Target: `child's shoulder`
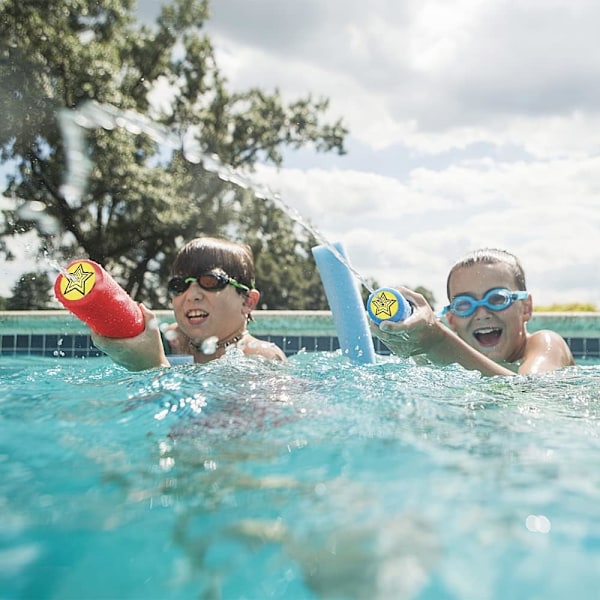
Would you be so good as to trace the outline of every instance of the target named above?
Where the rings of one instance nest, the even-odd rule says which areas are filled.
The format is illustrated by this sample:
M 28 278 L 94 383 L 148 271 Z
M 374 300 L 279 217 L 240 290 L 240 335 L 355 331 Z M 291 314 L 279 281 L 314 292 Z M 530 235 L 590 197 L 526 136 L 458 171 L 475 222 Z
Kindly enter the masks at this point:
M 528 356 L 545 356 L 545 358 L 555 364 L 555 368 L 573 365 L 575 364 L 570 348 L 567 342 L 561 335 L 554 331 L 544 329 L 532 333 L 528 336 L 526 354 Z
M 567 342 L 561 335 L 554 331 L 546 329 L 541 330 L 529 334 L 528 339 L 528 343 L 534 342 L 539 343 L 549 343 L 567 346 Z
M 254 336 L 248 336 L 244 345 L 244 353 L 248 355 L 258 355 L 270 360 L 287 361 L 286 357 L 284 353 L 276 344 L 255 338 Z

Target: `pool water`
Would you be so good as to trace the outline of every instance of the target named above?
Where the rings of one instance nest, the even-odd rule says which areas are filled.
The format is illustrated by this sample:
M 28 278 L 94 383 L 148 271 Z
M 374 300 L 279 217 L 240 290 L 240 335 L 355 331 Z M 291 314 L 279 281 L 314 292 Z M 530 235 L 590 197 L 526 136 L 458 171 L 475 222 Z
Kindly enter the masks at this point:
M 236 353 L 204 366 L 192 365 L 132 374 L 104 359 L 1 359 L 0 372 L 0 598 L 72 599 L 414 599 L 457 600 L 597 598 L 600 581 L 600 366 L 590 363 L 539 377 L 484 378 L 455 366 L 439 369 L 418 367 L 395 357 L 379 357 L 376 365 L 356 366 L 337 353 L 300 353 L 284 365 L 239 359 Z

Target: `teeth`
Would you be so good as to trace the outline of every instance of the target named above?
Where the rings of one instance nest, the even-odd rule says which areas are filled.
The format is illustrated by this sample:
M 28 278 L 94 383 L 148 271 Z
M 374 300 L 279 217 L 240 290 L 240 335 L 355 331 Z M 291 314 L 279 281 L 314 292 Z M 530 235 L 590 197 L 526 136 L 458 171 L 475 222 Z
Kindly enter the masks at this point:
M 473 333 L 480 334 L 487 334 L 499 331 L 499 328 L 495 328 L 489 327 L 487 328 L 482 328 L 478 329 Z
M 201 311 L 190 311 L 186 314 L 188 318 L 196 318 L 207 317 L 208 313 Z

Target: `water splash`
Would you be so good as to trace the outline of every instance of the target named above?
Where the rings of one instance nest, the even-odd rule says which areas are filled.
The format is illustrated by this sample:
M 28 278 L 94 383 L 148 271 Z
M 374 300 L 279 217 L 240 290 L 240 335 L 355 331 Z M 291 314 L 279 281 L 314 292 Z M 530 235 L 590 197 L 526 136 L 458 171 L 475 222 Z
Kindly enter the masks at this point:
M 210 336 L 203 341 L 201 345 L 201 351 L 206 355 L 212 355 L 216 353 L 218 346 L 218 341 L 219 341 L 217 336 Z
M 59 229 L 58 222 L 52 217 L 46 213 L 46 206 L 43 202 L 37 201 L 27 201 L 20 204 L 16 210 L 16 214 L 19 219 L 36 223 L 39 232 L 44 236 L 48 238 L 58 233 Z
M 78 202 L 84 191 L 90 166 L 86 153 L 83 129 L 102 128 L 108 130 L 122 128 L 135 135 L 143 133 L 157 143 L 176 150 L 182 149 L 184 157 L 192 164 L 201 164 L 205 170 L 215 174 L 224 181 L 252 191 L 256 198 L 271 201 L 308 232 L 321 244 L 327 247 L 342 264 L 349 269 L 365 288 L 372 292 L 372 287 L 327 238 L 292 207 L 282 200 L 280 193 L 257 181 L 248 173 L 223 163 L 216 154 L 203 152 L 193 127 L 182 134 L 177 134 L 172 130 L 135 111 L 118 109 L 112 105 L 89 101 L 74 110 L 64 109 L 60 114 L 60 121 L 64 136 L 67 167 L 65 182 L 61 189 L 67 201 L 72 205 Z
M 64 184 L 59 189 L 70 207 L 79 204 L 91 169 L 91 163 L 87 156 L 85 139 L 82 127 L 78 119 L 78 112 L 67 109 L 63 109 L 57 114 L 63 138 L 66 164 Z
M 55 260 L 51 256 L 51 251 L 46 247 L 43 252 L 46 263 L 60 274 L 61 274 L 66 278 L 71 281 L 76 281 L 76 277 L 71 273 L 70 273 Z

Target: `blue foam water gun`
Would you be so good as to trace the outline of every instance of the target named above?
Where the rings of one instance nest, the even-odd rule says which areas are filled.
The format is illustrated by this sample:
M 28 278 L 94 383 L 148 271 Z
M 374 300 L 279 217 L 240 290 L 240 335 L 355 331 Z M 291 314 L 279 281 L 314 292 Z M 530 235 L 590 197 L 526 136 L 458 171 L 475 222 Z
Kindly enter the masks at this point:
M 407 319 L 412 313 L 412 306 L 400 292 L 394 289 L 384 287 L 376 290 L 370 294 L 367 303 L 367 311 L 371 319 L 378 324 L 385 320 L 398 322 Z

